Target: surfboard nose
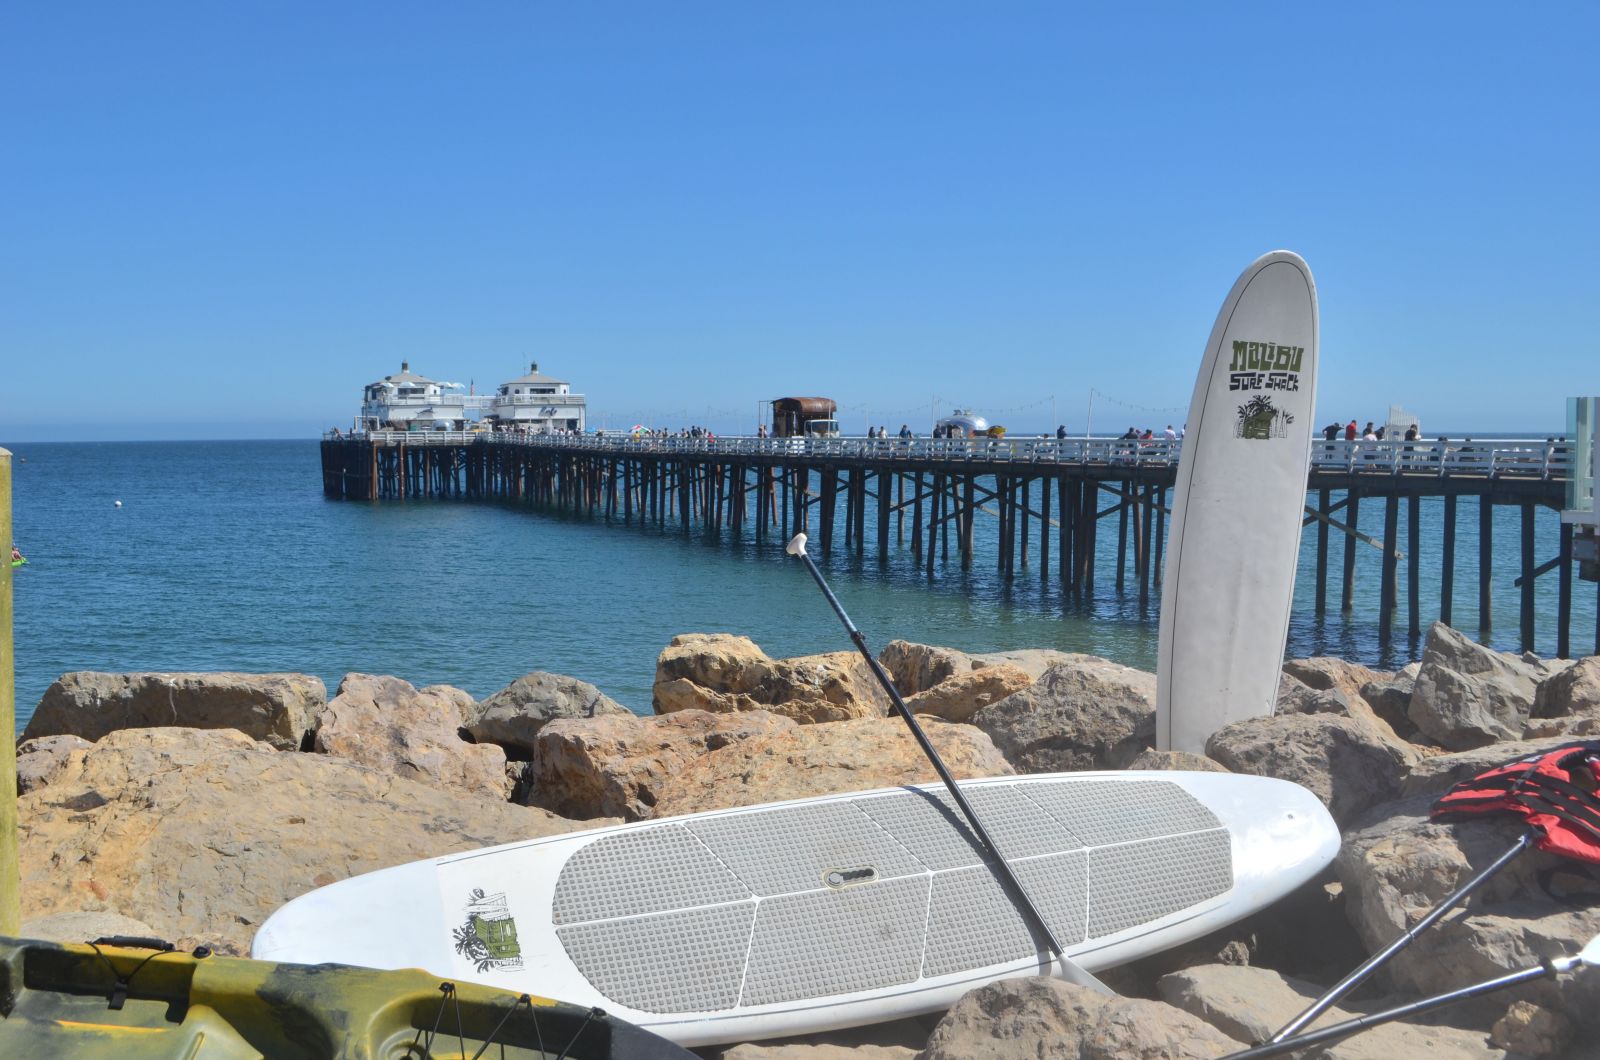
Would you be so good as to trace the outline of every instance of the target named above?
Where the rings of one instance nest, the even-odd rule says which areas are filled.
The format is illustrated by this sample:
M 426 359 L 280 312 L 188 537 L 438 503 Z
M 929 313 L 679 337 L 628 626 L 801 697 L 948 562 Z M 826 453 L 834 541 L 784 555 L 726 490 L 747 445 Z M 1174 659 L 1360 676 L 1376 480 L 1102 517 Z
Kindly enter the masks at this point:
M 1235 888 L 1243 895 L 1283 894 L 1288 887 L 1298 886 L 1318 876 L 1337 856 L 1341 839 L 1339 830 L 1324 804 L 1306 787 L 1287 781 L 1262 777 L 1267 786 L 1257 786 L 1249 805 L 1240 805 L 1230 800 L 1214 807 L 1232 834 L 1235 869 Z
M 428 926 L 444 922 L 432 862 L 418 862 L 354 877 L 309 892 L 281 906 L 260 926 L 251 943 L 252 958 L 312 964 L 337 963 L 384 969 L 424 967 L 443 974 L 440 968 L 429 967 L 446 963 L 428 942 L 443 931 L 427 931 Z

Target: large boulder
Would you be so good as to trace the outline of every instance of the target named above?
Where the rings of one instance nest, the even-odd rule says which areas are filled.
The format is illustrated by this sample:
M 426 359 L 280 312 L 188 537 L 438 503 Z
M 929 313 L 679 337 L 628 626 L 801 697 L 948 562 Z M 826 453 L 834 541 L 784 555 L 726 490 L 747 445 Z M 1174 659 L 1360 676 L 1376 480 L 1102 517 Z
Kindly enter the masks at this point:
M 1125 768 L 1131 770 L 1211 772 L 1228 773 L 1228 769 L 1205 755 L 1182 751 L 1161 751 L 1150 749 L 1142 752 L 1128 763 Z
M 943 681 L 989 667 L 1001 665 L 1014 666 L 1036 681 L 1051 666 L 1091 657 L 1049 649 L 1022 649 L 985 653 L 967 653 L 956 649 L 894 640 L 879 655 L 879 661 L 904 697 L 927 691 Z
M 1082 656 L 1050 668 L 1031 686 L 975 713 L 972 722 L 989 735 L 1008 761 L 1025 774 L 1124 767 L 1154 742 L 1156 676 L 1093 656 Z
M 605 714 L 629 714 L 628 709 L 606 696 L 591 684 L 569 676 L 536 671 L 523 676 L 475 706 L 464 726 L 477 743 L 491 743 L 501 746 L 512 759 L 526 759 L 532 756 L 538 732 L 550 721 L 559 718 L 590 718 Z
M 604 714 L 591 719 L 557 719 L 545 725 L 536 738 L 534 754 L 527 771 L 527 800 L 573 818 L 616 816 L 632 821 L 653 816 L 664 785 L 693 762 L 713 751 L 796 726 L 792 720 L 763 711 L 715 714 L 694 709 L 642 718 L 631 714 Z
M 905 704 L 914 713 L 931 715 L 951 722 L 967 722 L 979 710 L 1030 686 L 1034 679 L 1018 667 L 1006 662 L 984 667 L 951 677 L 930 688 L 909 697 Z
M 652 703 L 657 715 L 692 709 L 720 713 L 763 710 L 807 723 L 883 715 L 889 707 L 889 700 L 858 652 L 837 652 L 780 660 L 770 658 L 748 638 L 726 634 L 685 634 L 676 636 L 658 658 Z
M 1405 771 L 1419 759 L 1418 751 L 1371 722 L 1334 713 L 1305 714 L 1281 714 L 1244 720 L 1220 729 L 1207 741 L 1206 754 L 1231 771 L 1280 778 L 1301 784 L 1318 796 L 1341 825 L 1370 807 L 1398 796 Z
M 1544 752 L 1571 741 L 1570 737 L 1550 737 L 1540 739 L 1494 744 L 1473 750 L 1422 757 L 1408 768 L 1402 780 L 1400 794 L 1405 796 L 1428 793 L 1441 794 L 1456 783 L 1530 755 Z
M 460 737 L 461 706 L 457 698 L 436 688 L 419 690 L 399 678 L 352 673 L 343 679 L 336 694 L 318 716 L 312 748 L 319 753 L 344 758 L 368 767 L 460 793 L 505 799 L 510 793 L 504 751 L 497 746 L 470 743 Z
M 95 742 L 116 729 L 173 726 L 213 729 L 236 729 L 279 750 L 298 750 L 327 696 L 320 677 L 296 673 L 251 674 L 227 672 L 205 673 L 165 672 L 110 673 L 82 671 L 63 674 L 46 691 L 23 733 L 23 739 L 68 733 Z
M 1243 1044 L 1188 1013 L 1158 1001 L 1110 996 L 1052 978 L 1035 977 L 1003 980 L 964 994 L 936 1026 L 918 1060 L 1037 1060 L 1053 1056 L 1069 1060 L 1196 1060 L 1224 1056 L 1243 1048 Z
M 1409 715 L 1410 702 L 1415 686 L 1415 672 L 1409 667 L 1389 677 L 1383 677 L 1366 683 L 1360 688 L 1361 695 L 1376 715 L 1388 723 L 1397 735 L 1409 740 L 1415 738 L 1417 730 Z
M 1312 657 L 1303 659 L 1290 660 L 1284 663 L 1283 672 L 1316 691 L 1337 690 L 1353 703 L 1360 703 L 1365 706 L 1362 690 L 1367 683 L 1392 678 L 1392 674 L 1379 672 L 1362 665 L 1334 657 Z
M 162 937 L 219 946 L 223 952 L 243 952 L 262 920 L 289 899 L 346 877 L 410 861 L 566 831 L 576 826 L 544 812 L 491 799 L 465 797 L 326 755 L 280 753 L 235 731 L 162 728 L 117 731 L 71 757 L 63 775 L 19 800 L 22 915 L 27 920 L 69 912 L 113 912 L 142 921 Z
M 1600 717 L 1600 656 L 1589 656 L 1543 680 L 1537 688 L 1531 717 L 1538 719 L 1572 719 L 1593 720 Z
M 1408 710 L 1410 719 L 1424 735 L 1449 750 L 1468 750 L 1498 741 L 1521 739 L 1532 709 L 1536 688 L 1545 670 L 1521 658 L 1488 649 L 1442 623 L 1435 623 L 1429 630 Z
M 806 797 L 938 781 L 937 774 L 900 718 L 870 718 L 780 729 L 694 758 L 664 783 L 653 816 L 663 817 Z M 946 723 L 930 718 L 921 724 L 946 766 L 958 778 L 1004 775 L 1013 771 L 985 734 L 972 726 Z
M 1510 817 L 1485 817 L 1458 824 L 1434 823 L 1426 817 L 1434 795 L 1426 793 L 1373 809 L 1364 826 L 1348 834 L 1334 865 L 1346 893 L 1348 917 L 1365 946 L 1373 951 L 1391 942 L 1447 896 L 1509 849 L 1524 827 Z M 1568 863 L 1534 849 L 1516 858 L 1472 896 L 1465 909 L 1430 927 L 1386 966 L 1385 978 L 1400 992 L 1427 995 L 1479 982 L 1578 951 L 1600 931 L 1600 906 L 1564 904 L 1550 897 L 1541 886 L 1541 874 Z M 1566 1013 L 1589 1034 L 1600 1033 L 1600 977 L 1580 974 L 1555 981 L 1546 979 L 1454 1009 L 1451 1017 L 1487 1031 L 1517 999 Z M 1567 889 L 1564 879 L 1557 877 L 1555 887 Z
M 48 784 L 65 769 L 72 752 L 86 749 L 93 746 L 91 742 L 74 735 L 60 734 L 21 741 L 16 750 L 16 767 L 18 783 L 18 794 L 25 794 Z
M 1263 968 L 1218 964 L 1193 967 L 1164 976 L 1157 985 L 1161 1000 L 1202 1019 L 1230 1037 L 1245 1042 L 1264 1041 L 1303 1010 L 1322 993 L 1318 986 Z M 1307 1054 L 1328 1060 L 1384 1060 L 1420 1056 L 1445 1060 L 1491 1060 L 1505 1056 L 1505 1051 L 1490 1045 L 1484 1033 L 1456 1028 L 1389 1022 Z M 1315 1029 L 1351 1018 L 1355 1013 L 1335 1006 L 1310 1027 Z

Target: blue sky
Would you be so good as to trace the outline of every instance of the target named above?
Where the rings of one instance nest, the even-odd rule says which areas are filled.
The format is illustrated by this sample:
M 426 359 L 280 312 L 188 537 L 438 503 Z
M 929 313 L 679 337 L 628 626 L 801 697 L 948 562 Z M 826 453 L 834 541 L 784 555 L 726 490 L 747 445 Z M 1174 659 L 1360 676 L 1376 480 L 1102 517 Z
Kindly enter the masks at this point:
M 0 439 L 306 436 L 352 417 L 360 386 L 400 366 L 492 387 L 534 361 L 589 395 L 594 426 L 655 422 L 749 429 L 759 400 L 794 392 L 835 396 L 848 429 L 926 419 L 932 402 L 970 404 L 1015 427 L 1083 426 L 1092 390 L 1097 430 L 1179 419 L 1216 310 L 1240 270 L 1277 246 L 1302 252 L 1318 277 L 1323 337 L 1319 419 L 1379 419 L 1391 401 L 1418 413 L 1429 430 L 1559 430 L 1567 394 L 1600 390 L 1596 278 L 1600 7 L 1590 4 L 1105 5 L 1026 4 L 384 3 L 11 4 L 0 18 Z

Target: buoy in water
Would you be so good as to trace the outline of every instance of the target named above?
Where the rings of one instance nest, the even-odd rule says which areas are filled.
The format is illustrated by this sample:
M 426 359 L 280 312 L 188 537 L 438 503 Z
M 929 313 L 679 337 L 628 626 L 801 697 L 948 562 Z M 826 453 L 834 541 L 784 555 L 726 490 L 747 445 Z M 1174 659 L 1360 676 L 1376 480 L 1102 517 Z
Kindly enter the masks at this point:
M 119 508 L 123 506 L 121 500 L 114 500 L 114 507 Z

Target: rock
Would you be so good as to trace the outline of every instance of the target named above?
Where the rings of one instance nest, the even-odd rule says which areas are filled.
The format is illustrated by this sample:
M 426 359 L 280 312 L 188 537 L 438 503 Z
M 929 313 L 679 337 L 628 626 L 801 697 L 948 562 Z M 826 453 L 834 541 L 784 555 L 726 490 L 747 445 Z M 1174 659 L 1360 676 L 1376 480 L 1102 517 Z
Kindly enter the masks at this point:
M 557 718 L 587 718 L 605 714 L 631 714 L 625 707 L 601 693 L 595 686 L 571 677 L 536 670 L 519 678 L 510 685 L 476 705 L 464 726 L 476 742 L 497 744 L 506 750 L 510 758 L 531 759 L 538 731 L 548 722 Z
M 991 666 L 1010 665 L 1022 670 L 1032 680 L 1036 680 L 1052 666 L 1094 657 L 1048 649 L 1027 649 L 975 654 L 947 648 L 894 640 L 879 654 L 879 662 L 889 674 L 904 698 L 930 689 L 948 679 Z
M 695 758 L 666 780 L 652 816 L 663 817 L 813 796 L 938 781 L 939 777 L 899 718 L 870 718 L 780 729 Z M 987 736 L 974 727 L 928 719 L 921 724 L 948 769 L 958 778 L 1006 775 L 1013 771 Z
M 46 690 L 23 734 L 23 739 L 60 734 L 78 735 L 94 743 L 114 730 L 160 726 L 236 729 L 279 750 L 298 750 L 327 696 L 320 678 L 298 673 L 192 673 L 166 672 L 110 673 L 79 671 L 64 674 Z
M 652 705 L 658 715 L 689 709 L 721 713 L 762 710 L 807 723 L 883 715 L 890 703 L 862 657 L 856 652 L 837 652 L 780 660 L 771 659 L 748 638 L 726 634 L 685 634 L 676 636 L 658 658 Z
M 62 943 L 83 943 L 110 936 L 126 936 L 146 938 L 160 937 L 156 930 L 142 921 L 109 911 L 94 912 L 62 912 L 24 920 L 20 926 L 19 937 Z
M 1026 773 L 1121 768 L 1154 742 L 1156 676 L 1089 655 L 1051 668 L 1030 687 L 975 713 L 972 722 L 989 735 L 1001 752 L 1018 770 Z
M 1284 662 L 1283 672 L 1316 691 L 1338 691 L 1358 709 L 1367 707 L 1361 690 L 1366 684 L 1392 677 L 1388 674 L 1375 671 L 1365 666 L 1334 657 L 1312 657 Z
M 68 912 L 112 912 L 138 919 L 160 938 L 220 945 L 224 952 L 242 952 L 263 919 L 287 900 L 338 879 L 410 861 L 567 831 L 575 825 L 541 811 L 490 799 L 465 797 L 329 756 L 280 753 L 235 731 L 161 728 L 124 730 L 108 734 L 87 751 L 75 752 L 62 776 L 19 800 L 22 915 L 30 919 Z
M 1532 718 L 1600 717 L 1600 656 L 1591 656 L 1580 660 L 1541 682 L 1536 691 Z
M 72 752 L 92 747 L 92 743 L 76 735 L 61 734 L 25 740 L 16 747 L 16 765 L 18 784 L 18 794 L 25 794 L 50 783 L 65 767 Z
M 1440 622 L 1430 627 L 1408 711 L 1411 720 L 1420 732 L 1449 750 L 1467 750 L 1498 741 L 1520 739 L 1530 714 L 1540 671 L 1519 658 L 1487 649 Z
M 505 799 L 511 790 L 507 782 L 505 753 L 497 746 L 470 744 L 459 736 L 458 700 L 451 696 L 417 690 L 407 682 L 394 677 L 349 673 L 342 681 L 335 697 L 319 715 L 312 748 L 321 754 L 345 758 L 371 768 L 460 793 Z
M 1105 995 L 1051 978 L 1036 977 L 1004 980 L 976 989 L 961 997 L 935 1028 L 918 1060 L 1035 1060 L 1049 1056 L 1076 1060 L 1193 1060 L 1223 1056 L 1242 1048 L 1242 1044 L 1191 1015 L 1161 1002 Z
M 954 676 L 907 699 L 905 704 L 913 713 L 930 715 L 954 722 L 967 722 L 979 710 L 1028 687 L 1033 683 L 1033 678 L 1019 668 L 1008 663 L 999 663 Z
M 694 709 L 653 717 L 640 717 L 630 714 L 604 714 L 591 719 L 555 719 L 540 730 L 527 772 L 530 801 L 563 815 L 578 818 L 619 816 L 631 821 L 652 817 L 663 786 L 670 778 L 707 753 L 794 726 L 794 721 L 761 710 L 719 715 Z
M 927 1039 L 928 1031 L 918 1019 L 904 1019 L 894 1021 L 808 1035 L 794 1038 L 736 1045 L 722 1051 L 718 1060 L 911 1060 Z
M 1334 867 L 1346 890 L 1348 915 L 1363 943 L 1373 951 L 1395 939 L 1456 888 L 1510 848 L 1523 827 L 1510 817 L 1485 817 L 1458 824 L 1433 823 L 1426 817 L 1433 795 L 1419 795 L 1374 809 L 1361 827 L 1347 835 Z M 1576 952 L 1600 931 L 1600 907 L 1565 906 L 1543 893 L 1538 874 L 1565 864 L 1562 860 L 1534 849 L 1516 858 L 1472 896 L 1464 914 L 1452 914 L 1422 933 L 1387 966 L 1387 979 L 1402 993 L 1427 995 L 1481 981 Z M 1452 1010 L 1451 1017 L 1487 1030 L 1514 1000 L 1525 1000 L 1568 1014 L 1588 1034 L 1600 1032 L 1600 980 L 1591 975 L 1575 975 L 1556 982 L 1544 980 Z
M 1280 714 L 1237 722 L 1213 734 L 1206 746 L 1207 755 L 1231 771 L 1286 779 L 1304 785 L 1323 801 L 1336 821 L 1344 824 L 1371 806 L 1394 798 L 1400 791 L 1401 776 L 1420 758 L 1416 750 L 1364 720 L 1333 714 Z
M 1145 750 L 1124 767 L 1131 770 L 1165 770 L 1212 772 L 1227 773 L 1227 769 L 1215 761 L 1203 755 L 1191 752 Z
M 1524 1001 L 1518 1001 L 1513 1003 L 1491 1030 L 1490 1041 L 1498 1047 L 1523 1056 L 1549 1056 L 1562 1052 L 1572 1040 L 1574 1032 L 1572 1021 L 1561 1013 Z
M 1526 756 L 1539 753 L 1572 741 L 1565 736 L 1542 739 L 1493 744 L 1479 749 L 1421 758 L 1410 766 L 1403 777 L 1400 795 L 1407 796 L 1428 793 L 1441 794 L 1456 783 Z
M 1157 985 L 1161 1000 L 1202 1019 L 1230 1037 L 1245 1042 L 1264 1041 L 1316 999 L 1322 990 L 1310 983 L 1292 979 L 1267 969 L 1217 964 L 1194 967 L 1164 976 Z M 1491 1046 L 1480 1031 L 1392 1022 L 1379 1025 L 1333 1045 L 1308 1051 L 1303 1055 L 1330 1060 L 1392 1060 L 1397 1057 L 1425 1056 L 1445 1060 L 1483 1060 L 1505 1056 L 1502 1049 Z M 1355 1013 L 1336 1007 L 1312 1025 L 1312 1030 L 1351 1018 Z
M 903 698 L 908 698 L 927 690 L 953 676 L 970 672 L 973 668 L 971 656 L 955 649 L 921 644 L 900 640 L 893 640 L 879 653 L 878 660 L 890 677 Z
M 477 703 L 470 693 L 457 687 L 444 684 L 437 684 L 424 687 L 418 690 L 420 694 L 434 696 L 449 702 L 455 709 L 460 723 L 464 726 L 477 715 Z
M 918 1050 L 903 1046 L 886 1046 L 867 1044 L 858 1046 L 825 1044 L 793 1043 L 777 1044 L 745 1043 L 723 1051 L 719 1060 L 914 1060 Z
M 1376 715 L 1388 723 L 1397 735 L 1408 740 L 1416 735 L 1416 727 L 1408 714 L 1415 683 L 1415 674 L 1402 671 L 1390 678 L 1371 681 L 1362 686 L 1361 695 Z

